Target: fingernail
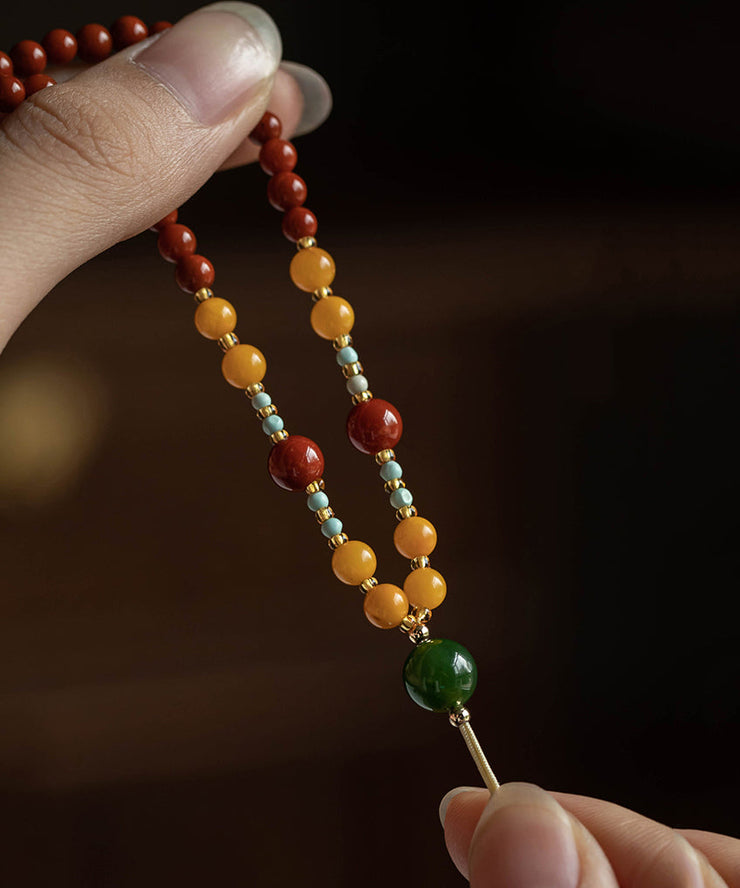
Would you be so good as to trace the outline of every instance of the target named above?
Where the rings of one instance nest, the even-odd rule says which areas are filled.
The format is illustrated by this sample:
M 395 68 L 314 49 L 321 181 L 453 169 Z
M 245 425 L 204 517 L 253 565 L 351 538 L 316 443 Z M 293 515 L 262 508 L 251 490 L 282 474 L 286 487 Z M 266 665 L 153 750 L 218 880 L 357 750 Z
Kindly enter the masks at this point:
M 293 136 L 299 136 L 315 130 L 329 116 L 333 103 L 331 91 L 327 83 L 321 75 L 310 67 L 294 62 L 282 62 L 280 67 L 290 75 L 297 83 L 302 94 L 303 100 L 302 114 Z
M 239 110 L 261 89 L 265 89 L 277 68 L 282 51 L 280 35 L 273 21 L 264 10 L 251 4 L 239 2 L 218 2 L 202 8 L 184 18 L 133 57 L 133 61 L 172 92 L 196 121 L 208 125 L 220 123 Z
M 450 803 L 454 797 L 462 793 L 469 792 L 487 792 L 480 787 L 462 786 L 450 790 L 441 800 L 439 808 L 439 816 L 442 827 L 444 828 L 447 810 Z
M 470 877 L 484 872 L 495 873 L 498 883 L 511 888 L 577 888 L 580 876 L 580 866 L 575 837 L 567 814 L 550 795 L 538 787 L 521 782 L 503 785 L 493 796 L 480 819 L 471 845 L 470 860 Z

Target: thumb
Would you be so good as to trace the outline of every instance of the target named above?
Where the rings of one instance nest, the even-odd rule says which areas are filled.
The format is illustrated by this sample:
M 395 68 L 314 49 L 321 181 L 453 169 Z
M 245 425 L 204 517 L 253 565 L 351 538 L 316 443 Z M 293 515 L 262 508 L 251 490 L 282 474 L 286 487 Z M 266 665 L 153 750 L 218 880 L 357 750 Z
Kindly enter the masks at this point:
M 163 33 L 130 47 L 69 80 L 35 94 L 4 119 L 0 133 L 0 218 L 7 220 L 0 231 L 4 281 L 0 315 L 0 350 L 22 319 L 52 287 L 78 265 L 117 242 L 144 230 L 192 195 L 246 138 L 265 110 L 281 56 L 280 34 L 269 16 L 258 7 L 242 2 L 221 2 L 194 12 Z
M 582 888 L 597 885 L 601 888 L 617 888 L 617 882 L 607 858 L 591 834 L 548 793 L 536 786 L 524 783 L 510 783 L 504 785 L 491 796 L 484 790 L 462 788 L 447 794 L 440 808 L 447 846 L 453 861 L 474 888 Z

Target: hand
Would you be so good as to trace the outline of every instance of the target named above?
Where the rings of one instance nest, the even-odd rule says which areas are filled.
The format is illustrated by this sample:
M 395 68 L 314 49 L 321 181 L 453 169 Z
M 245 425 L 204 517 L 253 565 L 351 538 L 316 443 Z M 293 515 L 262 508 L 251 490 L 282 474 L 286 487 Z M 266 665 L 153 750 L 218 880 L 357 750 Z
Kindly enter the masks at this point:
M 531 784 L 513 783 L 504 785 L 493 797 L 484 789 L 459 788 L 445 795 L 440 808 L 447 848 L 457 868 L 470 881 L 472 888 L 662 888 L 740 888 L 740 839 L 694 830 L 675 830 L 614 804 L 581 796 L 547 792 Z
M 282 120 L 285 137 L 314 128 L 327 116 L 331 105 L 330 91 L 318 74 L 305 67 L 289 64 L 279 67 L 282 41 L 273 21 L 260 9 L 244 2 L 216 3 L 185 17 L 171 29 L 127 49 L 59 84 L 36 93 L 3 119 L 0 128 L 0 244 L 4 282 L 0 299 L 0 352 L 21 321 L 54 285 L 79 265 L 114 244 L 148 228 L 190 197 L 217 169 L 255 161 L 259 149 L 246 138 L 269 105 Z

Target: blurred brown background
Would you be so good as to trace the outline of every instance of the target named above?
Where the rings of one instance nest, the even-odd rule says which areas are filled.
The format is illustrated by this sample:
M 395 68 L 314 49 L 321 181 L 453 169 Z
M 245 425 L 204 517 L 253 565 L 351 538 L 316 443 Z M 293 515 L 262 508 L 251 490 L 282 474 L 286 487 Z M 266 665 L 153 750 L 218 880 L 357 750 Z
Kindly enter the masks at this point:
M 339 262 L 335 287 L 357 310 L 356 342 L 374 391 L 400 407 L 406 428 L 398 453 L 419 506 L 441 532 L 433 562 L 448 578 L 450 595 L 433 620 L 433 631 L 468 644 L 480 666 L 473 722 L 500 776 L 611 799 L 671 824 L 737 833 L 739 631 L 737 620 L 737 295 L 740 283 L 736 38 L 739 13 L 716 4 L 553 4 L 520 8 L 265 2 L 284 34 L 285 56 L 322 70 L 335 91 L 336 110 L 319 133 L 299 140 L 300 163 L 320 225 L 319 240 Z M 462 884 L 443 850 L 436 806 L 449 787 L 478 781 L 461 741 L 443 718 L 421 711 L 405 697 L 398 674 L 409 646 L 399 632 L 381 633 L 364 622 L 359 594 L 333 580 L 326 547 L 303 501 L 276 489 L 264 470 L 268 448 L 244 398 L 219 377 L 219 351 L 194 333 L 191 301 L 177 290 L 148 233 L 111 251 L 64 281 L 23 326 L 0 361 L 0 792 L 0 871 L 22 886 L 358 885 Z M 376 547 L 382 577 L 401 583 L 406 566 L 390 545 L 394 521 L 373 464 L 349 447 L 342 429 L 348 402 L 330 346 L 310 334 L 307 300 L 287 280 L 290 250 L 263 195 L 263 173 L 252 168 L 221 174 L 181 211 L 217 268 L 216 290 L 237 306 L 239 335 L 265 349 L 269 383 L 289 429 L 316 438 L 326 454 L 328 492 L 348 531 Z M 0 24 L 1 44 L 126 13 L 175 19 L 194 7 L 143 0 L 137 9 L 72 1 L 61 13 L 50 4 L 12 10 Z

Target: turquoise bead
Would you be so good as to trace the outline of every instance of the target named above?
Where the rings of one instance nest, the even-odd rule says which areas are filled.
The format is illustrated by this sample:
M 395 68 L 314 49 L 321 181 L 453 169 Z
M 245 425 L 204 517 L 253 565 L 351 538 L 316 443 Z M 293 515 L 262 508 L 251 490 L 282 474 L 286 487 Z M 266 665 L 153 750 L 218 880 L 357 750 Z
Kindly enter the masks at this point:
M 398 509 L 404 506 L 410 506 L 413 502 L 413 496 L 407 488 L 400 488 L 390 493 L 390 503 L 393 508 Z
M 329 497 L 322 491 L 310 494 L 307 500 L 307 504 L 309 509 L 314 512 L 329 505 Z
M 341 366 L 348 364 L 353 363 L 358 361 L 358 353 L 353 347 L 348 346 L 338 350 L 336 357 L 337 363 Z
M 464 646 L 451 640 L 443 639 L 429 639 L 418 644 L 408 657 L 403 668 L 403 679 L 406 690 L 412 700 L 425 709 L 437 712 L 451 712 L 466 703 L 474 692 L 477 681 L 477 667 L 471 654 Z
M 279 415 L 274 414 L 265 418 L 262 423 L 262 429 L 265 434 L 269 436 L 283 429 L 284 427 L 284 421 Z
M 342 532 L 343 524 L 337 517 L 330 518 L 321 525 L 321 531 L 324 536 L 330 539 L 332 537 Z
M 387 482 L 393 480 L 402 478 L 403 471 L 401 466 L 396 460 L 390 460 L 390 461 L 382 465 L 379 472 L 382 479 Z
M 265 392 L 261 392 L 252 397 L 251 403 L 252 407 L 256 410 L 262 409 L 272 403 L 271 396 Z

